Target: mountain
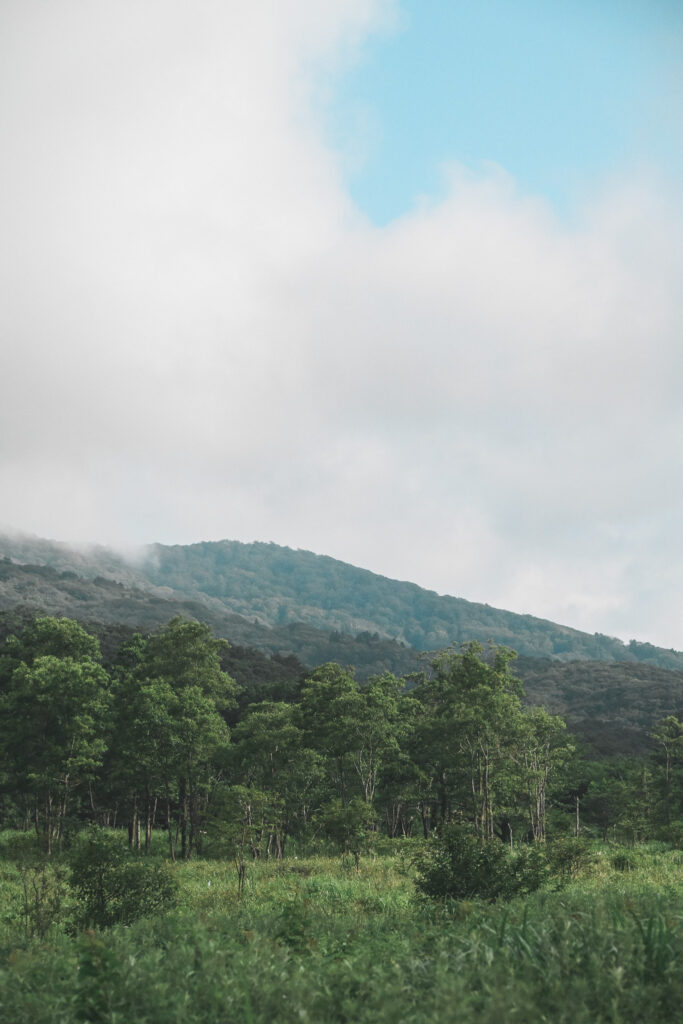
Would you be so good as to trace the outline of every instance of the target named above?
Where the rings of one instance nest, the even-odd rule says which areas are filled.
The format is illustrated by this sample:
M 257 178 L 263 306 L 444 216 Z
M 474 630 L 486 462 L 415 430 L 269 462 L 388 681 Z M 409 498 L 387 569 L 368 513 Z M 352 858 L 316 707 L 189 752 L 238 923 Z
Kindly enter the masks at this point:
M 117 581 L 164 600 L 199 603 L 205 610 L 203 614 L 236 614 L 272 630 L 299 622 L 328 633 L 334 631 L 353 636 L 366 633 L 423 651 L 440 649 L 456 641 L 476 640 L 508 645 L 524 656 L 564 661 L 637 662 L 683 671 L 683 653 L 633 641 L 627 645 L 615 638 L 582 632 L 540 618 L 513 613 L 452 596 L 442 596 L 411 583 L 392 580 L 329 557 L 267 543 L 212 542 L 170 546 L 155 544 L 139 550 L 133 560 L 104 547 L 74 549 L 64 544 L 25 536 L 0 536 L 0 554 L 16 562 L 47 566 L 63 572 L 74 572 L 83 578 Z
M 113 657 L 121 641 L 136 631 L 151 632 L 177 615 L 203 621 L 235 648 L 249 649 L 277 659 L 295 656 L 303 669 L 332 660 L 354 668 L 360 680 L 387 671 L 402 675 L 417 671 L 426 664 L 418 651 L 368 632 L 353 636 L 336 631 L 324 631 L 304 623 L 294 623 L 273 628 L 218 607 L 198 601 L 175 598 L 156 590 L 142 590 L 100 576 L 90 579 L 78 575 L 71 570 L 60 570 L 44 565 L 17 564 L 0 557 L 0 642 L 10 633 L 20 632 L 36 615 L 45 614 L 74 618 L 99 637 L 105 662 Z M 235 656 L 228 654 L 225 669 L 232 671 Z
M 412 584 L 393 581 L 324 556 L 268 544 L 243 544 L 228 541 L 180 546 L 152 545 L 129 558 L 104 547 L 74 549 L 65 544 L 24 536 L 0 537 L 0 642 L 9 632 L 18 632 L 39 613 L 73 617 L 99 637 L 105 662 L 113 658 L 122 640 L 136 631 L 150 632 L 178 615 L 204 621 L 231 643 L 223 664 L 251 696 L 284 698 L 306 669 L 330 660 L 355 669 L 359 681 L 387 670 L 401 676 L 428 669 L 430 650 L 474 639 L 506 644 L 520 653 L 514 669 L 524 683 L 526 699 L 564 717 L 571 729 L 598 755 L 642 752 L 648 745 L 647 732 L 657 719 L 683 711 L 683 654 L 578 631 L 545 620 L 498 610 L 458 598 L 443 597 Z
M 552 713 L 561 715 L 569 726 L 596 755 L 639 754 L 649 747 L 647 733 L 655 722 L 669 715 L 683 716 L 683 671 L 667 669 L 643 662 L 554 661 L 521 656 L 513 663 L 513 670 L 523 681 L 528 702 L 544 706 Z

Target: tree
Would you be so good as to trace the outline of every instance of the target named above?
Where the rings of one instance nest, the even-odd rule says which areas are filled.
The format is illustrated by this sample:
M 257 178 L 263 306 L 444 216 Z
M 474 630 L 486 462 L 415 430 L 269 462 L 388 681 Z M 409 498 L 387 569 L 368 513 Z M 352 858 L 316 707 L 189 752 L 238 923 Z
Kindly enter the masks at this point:
M 367 846 L 369 834 L 375 823 L 375 815 L 369 804 L 359 797 L 355 797 L 345 804 L 338 798 L 330 802 L 322 809 L 320 817 L 325 831 L 329 838 L 335 842 L 342 854 L 349 853 L 353 854 L 356 870 L 358 872 L 360 856 Z
M 91 825 L 77 840 L 69 852 L 69 862 L 72 874 L 71 881 L 77 896 L 81 925 L 103 927 L 118 923 L 128 924 L 140 917 L 150 915 L 172 905 L 176 900 L 177 882 L 166 865 L 157 866 L 128 853 L 119 835 L 110 830 Z
M 170 857 L 175 860 L 175 851 L 172 803 L 177 798 L 178 744 L 176 725 L 176 693 L 167 681 L 161 680 L 138 681 L 130 672 L 117 678 L 114 688 L 113 740 L 106 763 L 110 791 L 120 796 L 129 808 L 129 844 L 140 848 L 140 809 L 144 807 L 145 851 L 149 854 L 156 807 L 160 797 L 165 810 Z
M 2 740 L 13 790 L 32 802 L 35 827 L 49 854 L 55 841 L 61 844 L 70 796 L 76 787 L 95 778 L 105 751 L 106 720 L 110 705 L 109 677 L 103 668 L 87 657 L 79 661 L 69 656 L 40 655 L 30 665 L 23 662 L 13 671 L 9 689 L 1 701 Z
M 515 856 L 501 843 L 479 837 L 461 823 L 451 822 L 444 825 L 436 836 L 425 845 L 419 864 L 416 882 L 418 890 L 432 899 L 441 900 L 453 899 L 464 900 L 478 897 L 492 902 L 500 898 L 506 899 L 518 894 L 531 892 L 539 887 L 547 876 L 547 864 L 540 848 L 527 849 Z
M 398 750 L 399 736 L 403 722 L 401 716 L 401 701 L 404 684 L 391 673 L 371 677 L 366 687 L 361 690 L 355 708 L 349 708 L 350 717 L 355 717 L 353 728 L 354 740 L 350 755 L 361 785 L 363 798 L 368 803 L 372 803 L 384 763 Z
M 213 699 L 202 692 L 198 686 L 187 686 L 175 693 L 172 711 L 175 745 L 175 763 L 178 775 L 178 791 L 181 835 L 181 857 L 188 860 L 198 847 L 203 813 L 205 814 L 219 749 L 229 743 L 229 729 L 216 709 Z
M 559 716 L 552 716 L 543 708 L 532 708 L 524 715 L 519 732 L 517 751 L 512 754 L 520 772 L 525 794 L 529 828 L 535 841 L 544 841 L 546 837 L 547 801 L 551 776 L 568 763 L 575 748 L 564 739 L 565 724 Z
M 336 785 L 342 804 L 351 800 L 354 788 L 366 803 L 372 804 L 384 762 L 397 753 L 400 734 L 406 724 L 401 714 L 404 683 L 390 673 L 371 677 L 365 688 L 360 688 L 351 674 L 332 663 L 318 667 L 304 683 L 300 708 L 301 720 L 305 728 L 306 742 L 325 757 L 330 775 Z
M 494 838 L 494 816 L 510 794 L 514 764 L 513 756 L 523 725 L 520 682 L 510 673 L 509 665 L 515 654 L 504 648 L 492 648 L 484 658 L 482 645 L 470 643 L 458 650 L 456 645 L 443 652 L 431 662 L 433 674 L 421 682 L 414 694 L 423 707 L 414 736 L 415 757 L 426 778 L 432 780 L 432 800 L 441 822 L 448 821 L 456 809 L 466 812 L 477 834 L 483 838 Z M 425 823 L 425 836 L 430 827 Z
M 220 784 L 217 789 L 210 813 L 207 819 L 207 826 L 210 837 L 218 841 L 221 852 L 233 859 L 237 870 L 238 884 L 238 898 L 242 897 L 246 876 L 247 859 L 260 859 L 264 852 L 264 837 L 271 832 L 274 822 L 280 814 L 277 798 L 252 786 Z
M 305 828 L 310 814 L 310 804 L 319 790 L 323 776 L 321 758 L 317 752 L 305 746 L 305 733 L 297 721 L 297 709 L 283 702 L 264 701 L 250 706 L 244 718 L 233 730 L 230 760 L 233 774 L 240 784 L 271 793 L 277 802 L 280 812 L 273 820 L 266 848 L 267 856 L 273 847 L 276 857 L 282 857 L 287 837 L 293 830 Z
M 70 658 L 76 661 L 86 661 L 101 662 L 101 655 L 97 638 L 89 634 L 74 620 L 47 616 L 35 618 L 23 631 L 20 636 L 10 634 L 0 649 L 0 692 L 8 688 L 13 672 L 23 663 L 30 666 L 40 656 L 51 656 L 59 658 Z
M 658 772 L 658 779 L 666 827 L 670 830 L 675 812 L 680 814 L 683 809 L 681 803 L 681 795 L 683 791 L 683 723 L 676 716 L 670 715 L 657 722 L 649 735 L 656 745 L 653 759 Z
M 220 655 L 227 646 L 227 641 L 215 637 L 209 627 L 202 623 L 182 619 L 179 615 L 173 619 L 160 631 L 148 637 L 141 651 L 137 673 L 139 678 L 164 679 L 177 691 L 187 687 L 195 687 L 213 700 L 218 711 L 227 711 L 234 707 L 237 688 L 235 681 L 221 669 Z
M 235 705 L 236 684 L 220 667 L 220 654 L 227 642 L 215 638 L 208 626 L 176 617 L 162 630 L 144 640 L 135 637 L 124 653 L 117 679 L 117 726 L 122 738 L 117 744 L 114 772 L 127 789 L 130 814 L 130 840 L 139 846 L 139 809 L 144 805 L 146 844 L 148 849 L 153 807 L 159 794 L 164 800 L 171 858 L 175 857 L 173 808 L 176 804 L 181 858 L 190 858 L 200 845 L 202 818 L 205 814 L 213 779 L 217 772 L 222 750 L 229 742 L 229 730 L 222 715 Z
M 429 793 L 430 781 L 415 760 L 414 738 L 422 704 L 411 695 L 402 693 L 398 702 L 398 716 L 393 725 L 391 735 L 392 742 L 383 747 L 381 753 L 381 766 L 375 803 L 383 815 L 388 835 L 393 838 L 400 835 L 407 836 L 411 834 L 415 808 L 423 809 L 424 805 L 421 799 L 424 786 Z
M 607 841 L 610 830 L 625 828 L 636 817 L 634 803 L 638 802 L 638 781 L 641 776 L 641 766 L 624 757 L 605 762 L 593 762 L 590 784 L 583 802 L 584 820 L 600 829 L 603 840 Z
M 334 663 L 328 663 L 317 668 L 304 683 L 300 706 L 301 721 L 304 729 L 306 745 L 318 751 L 325 759 L 328 772 L 342 802 L 348 802 L 352 780 L 353 764 L 351 758 L 352 752 L 357 749 L 359 742 L 357 727 L 363 702 L 358 685 L 351 674 Z

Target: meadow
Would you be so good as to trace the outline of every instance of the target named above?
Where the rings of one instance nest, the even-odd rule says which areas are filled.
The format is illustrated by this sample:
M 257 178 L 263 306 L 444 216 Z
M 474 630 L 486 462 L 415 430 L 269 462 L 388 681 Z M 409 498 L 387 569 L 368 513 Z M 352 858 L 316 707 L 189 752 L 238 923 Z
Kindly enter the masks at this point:
M 414 881 L 413 842 L 385 842 L 382 854 L 362 857 L 357 872 L 352 858 L 303 856 L 250 863 L 240 898 L 235 863 L 217 858 L 170 864 L 178 894 L 174 907 L 125 925 L 86 930 L 73 927 L 74 899 L 56 858 L 37 902 L 53 909 L 54 921 L 35 922 L 37 900 L 25 902 L 26 867 L 16 853 L 16 836 L 0 836 L 0 1019 L 17 1024 L 123 1024 L 222 1024 L 226 1022 L 429 1022 L 621 1024 L 672 1022 L 683 1004 L 683 853 L 654 843 L 630 849 L 613 845 L 596 846 L 583 866 L 553 878 L 534 894 L 492 904 L 476 900 L 437 904 L 417 897 Z

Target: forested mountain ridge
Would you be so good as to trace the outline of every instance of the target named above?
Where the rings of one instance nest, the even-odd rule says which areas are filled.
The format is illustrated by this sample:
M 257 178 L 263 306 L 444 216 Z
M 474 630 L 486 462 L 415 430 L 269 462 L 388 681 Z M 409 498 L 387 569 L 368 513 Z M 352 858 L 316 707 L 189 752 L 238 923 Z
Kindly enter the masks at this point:
M 207 623 L 217 635 L 229 640 L 231 647 L 225 654 L 223 667 L 254 697 L 255 690 L 278 697 L 280 687 L 316 665 L 331 661 L 353 669 L 359 682 L 386 671 L 402 676 L 428 669 L 429 655 L 365 630 L 355 636 L 339 631 L 325 631 L 304 623 L 270 627 L 210 604 L 165 596 L 160 589 L 142 590 L 100 577 L 87 579 L 70 570 L 61 571 L 47 566 L 20 565 L 0 557 L 0 642 L 10 633 L 19 634 L 39 613 L 74 618 L 99 639 L 105 662 L 111 661 L 121 642 L 137 631 L 148 634 L 178 615 Z M 527 703 L 546 706 L 550 712 L 558 714 L 598 753 L 640 752 L 647 747 L 647 733 L 654 722 L 669 714 L 680 714 L 683 707 L 683 671 L 663 669 L 647 663 L 627 662 L 564 661 L 521 656 L 514 664 L 514 672 L 523 680 Z
M 69 570 L 61 571 L 48 566 L 18 565 L 0 557 L 0 638 L 22 630 L 38 613 L 75 619 L 97 635 L 104 654 L 118 646 L 122 633 L 151 632 L 178 615 L 206 623 L 216 635 L 227 639 L 231 645 L 255 650 L 267 656 L 287 657 L 294 654 L 307 667 L 333 660 L 354 669 L 361 681 L 374 674 L 390 671 L 400 675 L 416 671 L 424 665 L 419 652 L 390 640 L 366 633 L 353 636 L 336 631 L 328 632 L 300 622 L 272 628 L 226 610 L 197 601 L 181 599 L 155 591 L 147 591 L 100 577 L 87 579 Z
M 234 613 L 273 629 L 301 622 L 326 632 L 337 631 L 348 634 L 373 633 L 423 651 L 440 649 L 456 641 L 493 641 L 513 648 L 521 655 L 564 661 L 580 660 L 640 662 L 683 671 L 683 653 L 631 641 L 628 645 L 615 638 L 583 632 L 529 615 L 523 615 L 423 589 L 414 583 L 395 581 L 326 556 L 269 543 L 225 541 L 170 546 L 155 544 L 140 550 L 134 561 L 104 547 L 75 550 L 63 544 L 25 536 L 0 536 L 0 554 L 19 562 L 44 565 L 92 579 L 99 577 L 125 583 L 165 599 L 197 602 L 216 613 Z

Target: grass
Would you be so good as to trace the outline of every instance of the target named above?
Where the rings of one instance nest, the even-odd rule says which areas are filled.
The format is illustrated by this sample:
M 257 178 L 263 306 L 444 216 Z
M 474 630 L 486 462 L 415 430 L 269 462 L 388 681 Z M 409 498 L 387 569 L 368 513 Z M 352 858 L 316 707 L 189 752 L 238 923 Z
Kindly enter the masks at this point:
M 243 899 L 238 901 L 235 865 L 215 860 L 176 865 L 181 894 L 179 905 L 166 914 L 123 927 L 71 936 L 54 926 L 44 940 L 26 938 L 11 912 L 18 884 L 15 864 L 0 864 L 0 903 L 5 912 L 2 928 L 3 959 L 0 964 L 0 1019 L 23 1024 L 73 1024 L 84 1021 L 118 1024 L 226 1024 L 230 1022 L 431 1022 L 555 1024 L 656 1024 L 675 1020 L 683 1003 L 683 856 L 658 847 L 635 849 L 628 866 L 613 861 L 623 850 L 602 849 L 585 873 L 565 884 L 507 904 L 459 903 L 445 908 L 416 902 L 407 859 L 392 854 L 362 861 L 360 873 L 336 859 L 317 857 L 250 865 Z

